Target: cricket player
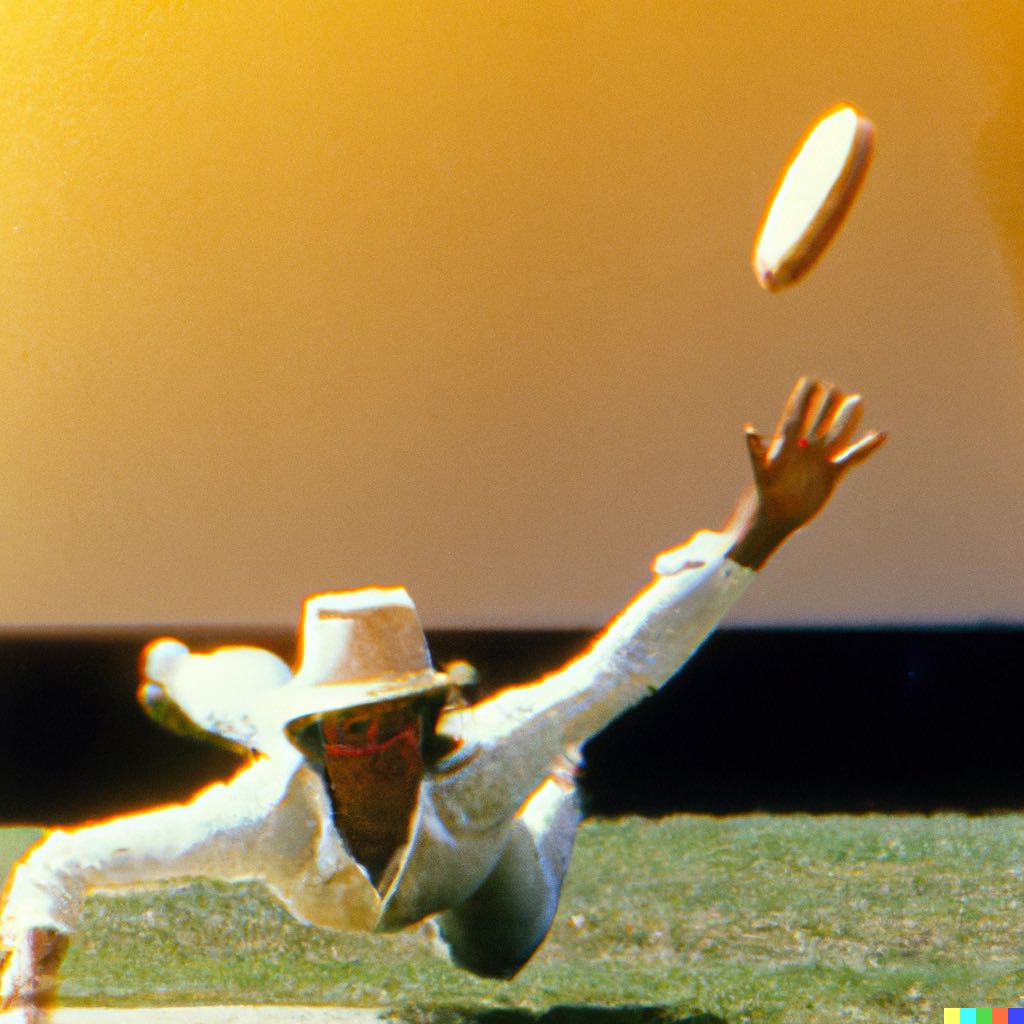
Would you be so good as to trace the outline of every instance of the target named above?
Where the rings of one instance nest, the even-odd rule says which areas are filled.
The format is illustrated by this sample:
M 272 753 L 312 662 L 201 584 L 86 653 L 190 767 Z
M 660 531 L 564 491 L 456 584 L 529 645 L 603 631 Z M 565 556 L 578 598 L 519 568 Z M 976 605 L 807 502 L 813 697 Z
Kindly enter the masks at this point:
M 0 920 L 0 1000 L 15 1020 L 41 1022 L 56 998 L 58 972 L 89 894 L 196 878 L 261 881 L 298 920 L 326 928 L 392 931 L 432 920 L 454 963 L 486 977 L 511 978 L 531 958 L 551 926 L 582 814 L 576 778 L 580 745 L 673 676 L 730 608 L 782 542 L 819 512 L 846 471 L 869 457 L 886 439 L 877 431 L 858 435 L 861 399 L 805 378 L 797 383 L 771 439 L 745 429 L 754 481 L 721 531 L 705 531 L 653 560 L 653 579 L 578 657 L 546 677 L 472 703 L 458 697 L 467 672 L 435 670 L 412 602 L 401 587 L 318 594 L 305 603 L 299 664 L 294 673 L 274 655 L 256 648 L 224 648 L 204 656 L 166 638 L 149 645 L 143 657 L 140 699 L 152 715 L 173 728 L 197 731 L 250 752 L 252 758 L 231 780 L 206 788 L 189 802 L 46 835 L 12 871 Z

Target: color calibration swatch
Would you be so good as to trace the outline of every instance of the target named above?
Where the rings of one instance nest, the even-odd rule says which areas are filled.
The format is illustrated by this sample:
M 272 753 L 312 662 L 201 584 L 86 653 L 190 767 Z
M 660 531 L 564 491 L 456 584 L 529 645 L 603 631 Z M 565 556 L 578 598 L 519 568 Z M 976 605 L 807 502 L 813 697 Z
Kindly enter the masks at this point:
M 1024 1008 L 944 1008 L 943 1024 L 1024 1024 Z

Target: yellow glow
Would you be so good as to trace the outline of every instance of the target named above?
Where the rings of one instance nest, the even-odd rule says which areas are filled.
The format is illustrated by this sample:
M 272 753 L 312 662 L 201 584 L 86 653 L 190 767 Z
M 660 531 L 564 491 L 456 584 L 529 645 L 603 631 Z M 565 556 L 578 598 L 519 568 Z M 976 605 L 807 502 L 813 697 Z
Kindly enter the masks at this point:
M 1024 9 L 1019 0 L 932 0 L 706 4 L 531 0 L 495 4 L 241 0 L 10 0 L 0 5 L 0 476 L 0 621 L 6 624 L 292 622 L 297 600 L 318 590 L 404 583 L 430 625 L 598 626 L 640 584 L 650 555 L 719 520 L 748 478 L 740 424 L 769 425 L 793 379 L 805 372 L 864 393 L 869 424 L 889 430 L 893 442 L 748 595 L 737 614 L 750 621 L 1024 616 L 1024 588 L 1010 566 L 1024 564 L 1024 449 L 1016 441 L 1024 404 L 1024 204 Z M 848 96 L 884 130 L 884 151 L 836 257 L 783 302 L 765 302 L 748 269 L 754 228 L 800 127 Z M 957 558 L 936 558 L 955 535 Z
M 805 273 L 820 255 L 837 229 L 863 179 L 873 143 L 873 127 L 850 106 L 845 105 L 825 115 L 814 124 L 786 169 L 767 210 L 754 250 L 754 271 L 763 288 L 776 289 L 793 282 Z

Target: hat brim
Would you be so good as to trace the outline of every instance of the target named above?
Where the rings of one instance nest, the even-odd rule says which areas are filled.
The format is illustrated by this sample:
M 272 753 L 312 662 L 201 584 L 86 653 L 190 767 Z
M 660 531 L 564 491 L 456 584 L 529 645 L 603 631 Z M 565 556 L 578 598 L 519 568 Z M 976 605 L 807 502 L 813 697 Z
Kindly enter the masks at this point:
M 288 739 L 294 743 L 297 736 L 310 725 L 328 715 L 395 702 L 426 698 L 439 702 L 444 699 L 450 685 L 447 674 L 428 671 L 399 679 L 328 683 L 307 687 L 285 688 L 268 695 L 262 703 L 259 716 L 262 725 L 283 729 Z

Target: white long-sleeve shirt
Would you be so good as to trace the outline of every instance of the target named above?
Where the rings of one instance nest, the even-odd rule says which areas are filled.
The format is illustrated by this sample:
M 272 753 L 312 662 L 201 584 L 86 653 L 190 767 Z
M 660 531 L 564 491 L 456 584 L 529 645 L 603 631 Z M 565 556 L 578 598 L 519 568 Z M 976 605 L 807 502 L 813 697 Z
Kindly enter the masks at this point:
M 580 817 L 578 793 L 563 769 L 566 755 L 665 682 L 678 670 L 743 592 L 755 573 L 725 558 L 731 536 L 704 532 L 654 561 L 654 578 L 577 659 L 534 683 L 504 690 L 476 705 L 443 713 L 436 728 L 453 742 L 453 752 L 425 771 L 406 846 L 381 893 L 349 853 L 333 822 L 330 795 L 321 773 L 298 751 L 283 743 L 225 782 L 208 787 L 189 802 L 49 834 L 23 860 L 11 875 L 0 924 L 0 944 L 16 951 L 30 929 L 45 928 L 73 934 L 88 894 L 199 877 L 262 881 L 297 919 L 328 928 L 394 930 L 436 914 L 455 961 L 483 974 L 511 975 L 530 957 L 550 928 Z M 17 985 L 18 955 L 13 956 L 2 982 L 3 991 Z

